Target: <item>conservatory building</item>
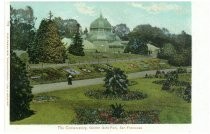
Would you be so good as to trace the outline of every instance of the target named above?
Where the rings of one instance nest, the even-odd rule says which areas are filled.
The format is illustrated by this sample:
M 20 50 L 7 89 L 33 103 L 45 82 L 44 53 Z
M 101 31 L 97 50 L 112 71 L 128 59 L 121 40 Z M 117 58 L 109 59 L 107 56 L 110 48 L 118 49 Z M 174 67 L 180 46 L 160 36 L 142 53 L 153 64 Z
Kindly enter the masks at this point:
M 102 16 L 102 13 L 98 18 L 91 23 L 90 26 L 89 32 L 84 39 L 83 44 L 84 42 L 84 49 L 87 51 L 91 51 L 108 52 L 123 52 L 125 47 L 125 45 L 123 44 L 118 36 L 112 32 L 112 27 L 108 20 Z

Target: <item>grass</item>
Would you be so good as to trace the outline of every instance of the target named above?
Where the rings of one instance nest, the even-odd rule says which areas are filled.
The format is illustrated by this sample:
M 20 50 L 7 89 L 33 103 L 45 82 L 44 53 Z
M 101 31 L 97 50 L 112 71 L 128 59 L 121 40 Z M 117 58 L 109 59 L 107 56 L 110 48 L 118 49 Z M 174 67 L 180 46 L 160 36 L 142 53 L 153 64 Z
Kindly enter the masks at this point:
M 54 102 L 47 102 L 39 103 L 31 102 L 31 109 L 35 111 L 35 114 L 28 118 L 18 121 L 11 123 L 14 124 L 68 124 L 72 122 L 76 118 L 75 109 L 79 107 L 96 108 L 109 108 L 109 104 L 121 103 L 125 105 L 125 111 L 133 111 L 138 110 L 142 111 L 151 110 L 159 110 L 160 112 L 159 119 L 160 117 L 160 123 L 191 123 L 191 103 L 188 103 L 181 98 L 172 93 L 161 90 L 161 85 L 156 84 L 152 83 L 157 78 L 147 79 L 143 78 L 135 79 L 138 84 L 128 87 L 132 91 L 140 91 L 147 94 L 149 96 L 145 99 L 141 100 L 126 101 L 118 100 L 107 100 L 103 99 L 101 100 L 90 98 L 83 94 L 89 89 L 97 90 L 98 89 L 104 89 L 103 85 L 97 85 L 78 88 L 73 89 L 56 91 L 46 93 L 36 94 L 39 95 L 57 96 L 56 97 L 60 98 Z

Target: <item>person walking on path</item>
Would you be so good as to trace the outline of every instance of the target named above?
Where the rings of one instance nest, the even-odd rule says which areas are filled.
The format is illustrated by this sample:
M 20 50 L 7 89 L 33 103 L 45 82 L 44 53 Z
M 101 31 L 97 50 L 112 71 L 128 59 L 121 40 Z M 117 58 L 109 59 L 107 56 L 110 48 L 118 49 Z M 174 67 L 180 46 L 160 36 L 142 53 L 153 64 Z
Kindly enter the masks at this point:
M 69 74 L 68 79 L 68 85 L 72 85 L 72 76 L 73 75 Z

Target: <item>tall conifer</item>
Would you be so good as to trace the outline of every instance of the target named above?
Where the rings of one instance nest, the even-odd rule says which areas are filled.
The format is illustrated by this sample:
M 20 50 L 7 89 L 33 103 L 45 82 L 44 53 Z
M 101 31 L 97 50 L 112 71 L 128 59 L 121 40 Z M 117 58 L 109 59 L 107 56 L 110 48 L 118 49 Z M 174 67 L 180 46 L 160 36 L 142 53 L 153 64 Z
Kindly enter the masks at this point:
M 68 50 L 69 52 L 70 53 L 77 56 L 84 56 L 85 55 L 83 45 L 83 41 L 80 34 L 79 29 L 80 25 L 78 23 L 77 27 L 77 31 L 73 38 L 73 42 L 70 46 Z
M 12 121 L 21 119 L 28 116 L 31 113 L 30 108 L 30 101 L 32 101 L 33 96 L 31 91 L 32 87 L 30 86 L 30 82 L 28 77 L 26 69 L 26 65 L 17 57 L 15 53 L 11 51 L 11 55 L 10 73 L 10 120 Z
M 50 14 L 49 19 L 43 19 L 41 23 L 37 32 L 37 37 L 36 35 L 35 43 L 39 49 L 39 57 L 40 61 L 47 63 L 61 63 L 65 62 L 65 48 L 63 44 L 59 35 L 56 23 L 53 21 L 52 20 L 52 14 L 50 11 Z

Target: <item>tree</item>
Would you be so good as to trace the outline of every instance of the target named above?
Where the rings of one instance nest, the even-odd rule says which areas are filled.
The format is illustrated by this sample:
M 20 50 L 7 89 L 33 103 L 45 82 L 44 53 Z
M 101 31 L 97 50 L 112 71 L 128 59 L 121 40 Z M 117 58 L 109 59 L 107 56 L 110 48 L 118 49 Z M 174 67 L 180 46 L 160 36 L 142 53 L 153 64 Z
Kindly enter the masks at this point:
M 77 27 L 78 27 L 77 33 L 76 33 L 73 38 L 73 42 L 69 47 L 68 49 L 69 53 L 77 56 L 84 56 L 85 55 L 83 45 L 83 41 L 80 34 L 79 29 L 80 25 L 78 23 Z
M 148 47 L 145 42 L 144 43 L 141 39 L 137 38 L 133 38 L 129 40 L 128 44 L 125 49 L 124 52 L 126 53 L 130 52 L 134 54 L 138 54 L 147 55 L 148 53 Z
M 128 81 L 127 77 L 121 69 L 117 68 L 113 68 L 109 70 L 108 70 L 105 77 L 104 82 L 105 80 L 106 93 L 108 94 L 112 94 L 117 95 L 124 94 L 128 92 Z
M 84 33 L 86 36 L 88 34 L 88 30 L 89 29 L 85 28 Z
M 119 24 L 113 27 L 113 32 L 120 37 L 120 39 L 124 40 L 128 40 L 128 34 L 130 33 L 130 29 L 125 25 L 127 24 Z
M 34 28 L 36 18 L 34 17 L 33 10 L 30 6 L 28 6 L 24 9 L 14 9 L 11 5 L 10 8 L 10 35 L 11 49 L 16 50 L 14 49 L 22 50 L 26 50 L 28 49 L 28 45 L 32 42 L 35 35 L 35 26 Z
M 33 54 L 36 55 L 39 57 L 37 59 L 42 62 L 49 63 L 64 63 L 66 55 L 65 54 L 65 48 L 62 42 L 61 41 L 56 24 L 52 19 L 52 15 L 50 11 L 50 16 L 48 19 L 44 19 L 42 20 L 38 30 L 37 29 L 37 34 L 35 39 L 34 46 L 34 48 L 35 46 L 37 51 Z
M 32 100 L 33 96 L 31 91 L 32 87 L 30 86 L 30 82 L 28 77 L 25 65 L 16 55 L 15 53 L 11 51 L 11 55 L 10 73 L 10 120 L 12 121 L 21 119 L 28 116 L 30 113 L 31 115 L 30 107 L 30 103 Z
M 30 42 L 28 48 L 27 53 L 28 51 L 29 59 L 30 63 L 34 64 L 38 64 L 40 62 L 41 58 L 41 45 L 40 47 L 38 43 L 37 45 L 35 38 L 34 38 L 32 42 Z
M 167 29 L 165 28 L 161 29 L 157 27 L 152 27 L 152 26 L 148 24 L 143 24 L 145 25 L 139 25 L 134 28 L 132 32 L 129 33 L 129 38 L 139 38 L 144 42 L 146 43 L 151 42 L 157 47 L 162 47 L 163 44 L 168 42 L 170 34 L 169 33 Z
M 174 47 L 171 43 L 167 43 L 165 44 L 164 44 L 162 48 L 160 50 L 158 54 L 158 58 L 167 59 L 171 58 L 172 56 L 176 54 L 176 51 Z
M 76 21 L 78 20 L 70 19 L 63 19 L 60 17 L 56 17 L 52 20 L 55 22 L 58 27 L 59 34 L 61 37 L 62 38 L 66 38 L 64 37 L 69 38 L 73 38 L 73 37 L 77 32 L 77 25 L 80 24 Z

